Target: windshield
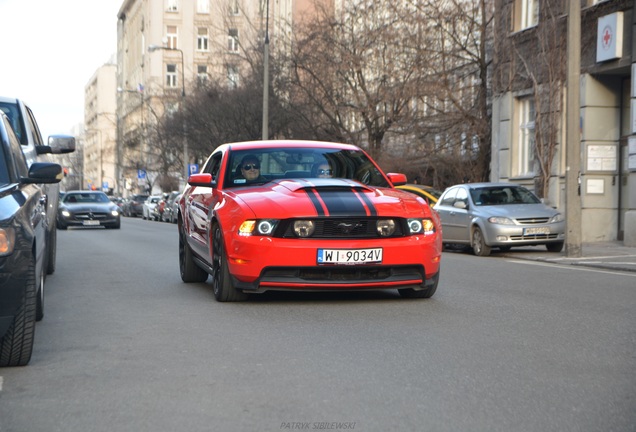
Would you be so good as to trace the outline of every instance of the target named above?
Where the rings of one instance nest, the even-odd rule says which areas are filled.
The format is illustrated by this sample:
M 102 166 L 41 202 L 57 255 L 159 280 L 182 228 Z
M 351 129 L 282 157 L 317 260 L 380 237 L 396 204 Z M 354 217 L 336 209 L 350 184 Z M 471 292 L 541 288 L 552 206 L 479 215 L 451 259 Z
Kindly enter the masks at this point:
M 390 187 L 383 175 L 365 154 L 358 150 L 329 149 L 317 148 L 274 148 L 262 150 L 236 151 L 231 153 L 224 187 L 237 187 L 252 184 L 263 184 L 276 179 L 310 179 L 334 177 L 355 180 L 371 186 Z
M 103 193 L 67 193 L 64 197 L 63 202 L 66 203 L 109 203 L 110 201 L 107 195 Z
M 523 187 L 515 186 L 500 186 L 498 187 L 488 187 L 471 189 L 471 197 L 476 206 L 497 205 L 520 204 L 536 204 L 541 202 L 532 192 Z

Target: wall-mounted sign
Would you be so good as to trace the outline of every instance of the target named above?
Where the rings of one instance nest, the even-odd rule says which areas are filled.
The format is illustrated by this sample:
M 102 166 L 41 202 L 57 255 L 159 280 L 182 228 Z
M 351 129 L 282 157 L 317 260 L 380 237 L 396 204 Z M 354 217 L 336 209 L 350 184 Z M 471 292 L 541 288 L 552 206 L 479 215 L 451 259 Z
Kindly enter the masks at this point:
M 587 145 L 587 159 L 586 171 L 616 171 L 617 167 L 617 162 L 616 145 Z
M 623 12 L 618 12 L 598 18 L 597 35 L 597 56 L 596 61 L 600 62 L 617 59 L 623 57 Z
M 586 182 L 586 193 L 589 194 L 603 194 L 604 192 L 604 179 L 587 179 Z

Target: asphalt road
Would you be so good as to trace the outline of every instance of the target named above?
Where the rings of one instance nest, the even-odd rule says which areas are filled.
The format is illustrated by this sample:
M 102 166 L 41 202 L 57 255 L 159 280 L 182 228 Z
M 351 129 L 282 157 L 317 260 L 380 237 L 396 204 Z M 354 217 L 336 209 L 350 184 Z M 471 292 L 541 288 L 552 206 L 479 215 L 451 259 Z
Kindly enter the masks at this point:
M 266 293 L 239 304 L 216 303 L 210 284 L 183 284 L 178 274 L 176 225 L 124 218 L 121 230 L 71 230 L 58 232 L 58 271 L 47 279 L 45 317 L 37 327 L 34 355 L 28 367 L 0 369 L 0 432 L 181 431 L 283 431 L 288 430 L 437 431 L 636 431 L 636 275 L 502 258 L 479 258 L 467 254 L 445 253 L 439 290 L 431 300 L 402 300 L 395 291 L 329 294 Z

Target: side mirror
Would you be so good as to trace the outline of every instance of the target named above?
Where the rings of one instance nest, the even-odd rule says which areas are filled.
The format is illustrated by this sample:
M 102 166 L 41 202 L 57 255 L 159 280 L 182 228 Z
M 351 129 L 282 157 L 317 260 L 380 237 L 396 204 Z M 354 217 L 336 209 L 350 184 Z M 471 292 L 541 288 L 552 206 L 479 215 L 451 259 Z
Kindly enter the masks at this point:
M 192 186 L 207 187 L 213 188 L 216 187 L 216 183 L 213 179 L 211 173 L 201 173 L 199 174 L 192 174 L 188 179 L 188 184 Z
M 33 163 L 29 169 L 28 177 L 20 179 L 22 183 L 30 184 L 35 183 L 39 184 L 50 183 L 57 183 L 61 181 L 64 175 L 61 165 L 53 163 Z
M 455 201 L 453 205 L 453 207 L 460 209 L 466 209 L 467 207 L 466 203 L 463 201 Z
M 399 173 L 387 173 L 387 176 L 392 184 L 395 186 L 403 185 L 407 183 L 407 179 L 405 174 Z
M 76 144 L 75 137 L 66 135 L 53 135 L 48 137 L 48 146 L 51 150 L 50 153 L 57 154 L 61 154 L 74 152 L 76 148 Z

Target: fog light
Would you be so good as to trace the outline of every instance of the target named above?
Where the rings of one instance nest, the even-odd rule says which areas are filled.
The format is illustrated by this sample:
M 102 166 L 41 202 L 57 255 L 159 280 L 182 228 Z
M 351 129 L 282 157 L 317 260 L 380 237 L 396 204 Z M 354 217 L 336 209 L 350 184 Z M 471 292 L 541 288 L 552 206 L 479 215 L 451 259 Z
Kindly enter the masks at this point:
M 496 239 L 497 237 L 497 241 L 506 241 L 509 239 L 505 236 L 497 236 Z
M 266 235 L 270 235 L 273 231 L 275 224 L 268 220 L 263 220 L 258 223 L 257 229 L 259 233 L 259 234 Z
M 314 234 L 315 229 L 315 225 L 314 221 L 308 220 L 299 220 L 294 222 L 293 227 L 294 232 L 296 236 L 303 238 L 309 237 Z
M 384 220 L 378 220 L 376 223 L 376 227 L 377 231 L 380 236 L 387 237 L 393 235 L 395 231 L 396 225 L 394 220 L 390 219 Z

